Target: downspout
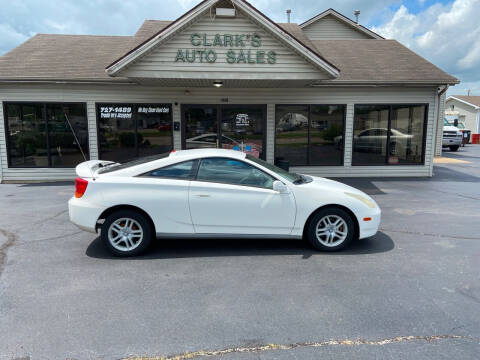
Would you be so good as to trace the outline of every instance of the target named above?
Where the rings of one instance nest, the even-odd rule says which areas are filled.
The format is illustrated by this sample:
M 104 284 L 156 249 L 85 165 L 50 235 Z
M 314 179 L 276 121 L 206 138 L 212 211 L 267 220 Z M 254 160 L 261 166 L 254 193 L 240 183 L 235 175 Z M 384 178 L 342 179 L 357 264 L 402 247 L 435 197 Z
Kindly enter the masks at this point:
M 437 92 L 437 96 L 435 97 L 436 109 L 436 116 L 437 122 L 435 123 L 434 121 L 434 127 L 433 132 L 434 130 L 433 138 L 434 140 L 432 156 L 430 166 L 430 176 L 434 175 L 433 171 L 434 167 L 434 160 L 437 147 L 438 143 L 437 139 L 438 133 L 439 124 L 440 120 L 441 100 L 442 95 L 448 90 L 449 86 L 445 85 L 444 87 Z M 443 124 L 442 127 L 443 129 Z

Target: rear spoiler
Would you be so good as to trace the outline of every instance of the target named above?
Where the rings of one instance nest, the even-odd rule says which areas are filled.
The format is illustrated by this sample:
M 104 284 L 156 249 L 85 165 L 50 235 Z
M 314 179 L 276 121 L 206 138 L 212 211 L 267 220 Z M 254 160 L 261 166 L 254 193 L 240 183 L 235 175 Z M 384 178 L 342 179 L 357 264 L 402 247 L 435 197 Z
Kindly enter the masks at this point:
M 82 163 L 77 166 L 76 167 L 76 175 L 82 178 L 95 178 L 96 172 L 100 169 L 107 165 L 116 163 L 111 161 L 95 160 L 91 160 Z

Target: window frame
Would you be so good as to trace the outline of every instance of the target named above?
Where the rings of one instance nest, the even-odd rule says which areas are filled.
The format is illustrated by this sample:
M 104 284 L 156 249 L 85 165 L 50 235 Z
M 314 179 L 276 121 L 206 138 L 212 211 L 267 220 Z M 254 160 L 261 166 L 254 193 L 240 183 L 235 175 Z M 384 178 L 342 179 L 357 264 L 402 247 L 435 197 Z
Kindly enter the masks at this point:
M 267 176 L 273 179 L 273 181 L 281 181 L 281 180 L 259 168 L 257 166 L 243 160 L 236 158 L 217 156 L 207 156 L 205 157 L 199 158 L 197 164 L 193 179 L 190 181 L 195 181 L 207 183 L 218 184 L 228 185 L 235 186 L 250 187 L 260 189 L 273 191 L 273 188 L 270 188 L 262 186 L 251 185 L 239 184 L 235 184 L 227 182 L 212 181 L 206 180 L 198 180 L 198 174 L 201 164 L 204 159 L 221 159 L 237 161 L 243 163 L 247 165 L 255 168 L 263 173 Z
M 275 106 L 274 133 L 274 163 L 277 157 L 277 111 L 278 107 L 285 106 L 303 106 L 307 107 L 308 118 L 307 139 L 307 154 L 306 158 L 307 160 L 305 164 L 290 164 L 291 167 L 335 167 L 344 166 L 345 152 L 345 142 L 346 124 L 347 104 L 340 103 L 336 103 L 322 104 L 323 103 L 311 104 L 300 103 L 298 104 L 291 103 L 285 104 L 281 103 L 277 103 Z M 342 124 L 343 128 L 342 143 L 342 147 L 341 152 L 342 152 L 340 164 L 336 165 L 328 165 L 311 164 L 311 125 L 312 127 L 311 108 L 313 106 L 344 106 L 343 116 L 343 120 Z
M 353 126 L 351 148 L 351 165 L 356 167 L 375 166 L 373 167 L 380 166 L 380 167 L 387 166 L 391 166 L 395 167 L 402 166 L 425 166 L 426 143 L 428 125 L 429 103 L 360 103 L 354 104 L 353 119 Z M 372 164 L 360 163 L 355 164 L 353 160 L 354 156 L 354 150 L 355 122 L 356 110 L 357 106 L 381 106 L 388 107 L 388 120 L 385 162 L 383 163 Z M 389 163 L 390 144 L 392 116 L 393 107 L 401 107 L 403 106 L 411 108 L 421 106 L 425 107 L 423 127 L 422 149 L 421 162 L 417 163 L 401 164 L 395 164 Z
M 142 156 L 139 156 L 138 137 L 138 121 L 137 117 L 138 111 L 135 111 L 138 107 L 148 105 L 158 105 L 156 106 L 164 105 L 168 106 L 170 111 L 169 113 L 170 117 L 170 121 L 172 126 L 171 135 L 171 147 L 170 151 L 174 149 L 174 131 L 173 108 L 173 104 L 168 102 L 163 103 L 149 102 L 130 102 L 126 101 L 124 102 L 95 102 L 95 116 L 97 135 L 97 151 L 99 159 L 101 159 L 102 155 L 100 139 L 100 120 L 99 122 L 100 108 L 101 106 L 114 105 L 124 105 L 132 107 L 132 118 L 134 127 L 135 135 L 134 139 L 135 141 L 135 148 L 134 146 L 135 156 L 131 159 L 127 159 L 127 161 L 136 159 Z
M 7 156 L 7 167 L 14 169 L 74 169 L 76 166 L 52 166 L 52 160 L 49 143 L 50 142 L 49 135 L 49 131 L 47 111 L 47 107 L 50 105 L 63 105 L 68 104 L 79 105 L 83 105 L 84 107 L 87 126 L 88 143 L 89 145 L 88 152 L 84 152 L 83 147 L 82 150 L 89 161 L 91 157 L 89 124 L 88 117 L 88 110 L 86 102 L 72 101 L 66 102 L 44 101 L 34 101 L 2 101 L 3 111 L 3 115 Z M 45 125 L 45 131 L 47 151 L 47 158 L 48 166 L 24 166 L 12 165 L 11 159 L 10 134 L 8 120 L 8 105 L 29 105 L 31 104 L 40 104 L 42 107 L 42 119 Z M 23 120 L 23 109 L 22 111 L 22 122 Z M 77 147 L 80 145 L 75 141 Z M 70 124 L 69 126 L 71 131 Z

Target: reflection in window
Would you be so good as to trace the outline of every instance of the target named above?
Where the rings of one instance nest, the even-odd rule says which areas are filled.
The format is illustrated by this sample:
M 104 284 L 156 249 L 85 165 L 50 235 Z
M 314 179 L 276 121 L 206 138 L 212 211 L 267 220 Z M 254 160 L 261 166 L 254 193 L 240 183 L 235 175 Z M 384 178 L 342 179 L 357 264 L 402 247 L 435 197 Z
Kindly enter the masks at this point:
M 259 169 L 242 161 L 225 158 L 206 158 L 201 161 L 196 179 L 200 181 L 205 181 L 238 185 L 269 188 L 273 188 L 273 178 Z
M 8 144 L 9 166 L 14 167 L 74 167 L 85 160 L 84 159 L 67 120 L 67 116 L 87 159 L 89 154 L 88 147 L 88 125 L 85 104 L 71 104 L 65 103 L 57 104 L 35 103 L 6 103 L 6 120 L 8 131 Z
M 310 114 L 311 118 L 310 135 L 310 165 L 324 165 L 339 166 L 343 164 L 343 140 L 345 109 L 344 105 L 312 105 Z
M 424 144 L 424 133 L 426 110 L 426 106 L 392 106 L 391 128 L 390 143 L 390 155 L 389 164 L 422 164 Z
M 289 160 L 291 166 L 308 165 L 308 128 L 309 124 L 308 113 L 308 106 L 304 105 L 296 105 L 292 106 L 286 105 L 278 105 L 276 108 L 276 127 L 275 150 L 275 161 L 282 160 Z
M 291 166 L 314 165 L 324 165 L 329 166 L 342 165 L 343 161 L 343 140 L 345 109 L 345 105 L 278 105 L 276 109 L 276 136 L 275 153 L 276 161 L 281 160 L 288 160 Z
M 352 161 L 353 165 L 422 164 L 425 143 L 424 136 L 426 117 L 426 105 L 355 105 L 353 152 Z
M 99 140 L 100 156 L 103 160 L 108 160 L 118 162 L 123 162 L 140 157 L 164 153 L 169 152 L 172 148 L 172 122 L 170 105 L 154 104 L 98 104 L 97 109 L 98 133 Z
M 356 105 L 355 108 L 353 148 L 352 163 L 355 165 L 365 164 L 380 165 L 385 164 L 388 126 L 389 105 Z

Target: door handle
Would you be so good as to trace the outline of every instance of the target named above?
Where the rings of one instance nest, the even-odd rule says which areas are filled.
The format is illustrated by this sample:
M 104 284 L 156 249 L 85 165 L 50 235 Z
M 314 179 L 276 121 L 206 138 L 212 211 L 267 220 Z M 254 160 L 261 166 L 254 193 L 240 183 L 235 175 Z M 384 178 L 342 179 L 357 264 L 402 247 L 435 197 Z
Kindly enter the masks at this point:
M 199 194 L 195 196 L 202 198 L 207 198 L 211 196 L 207 194 Z

